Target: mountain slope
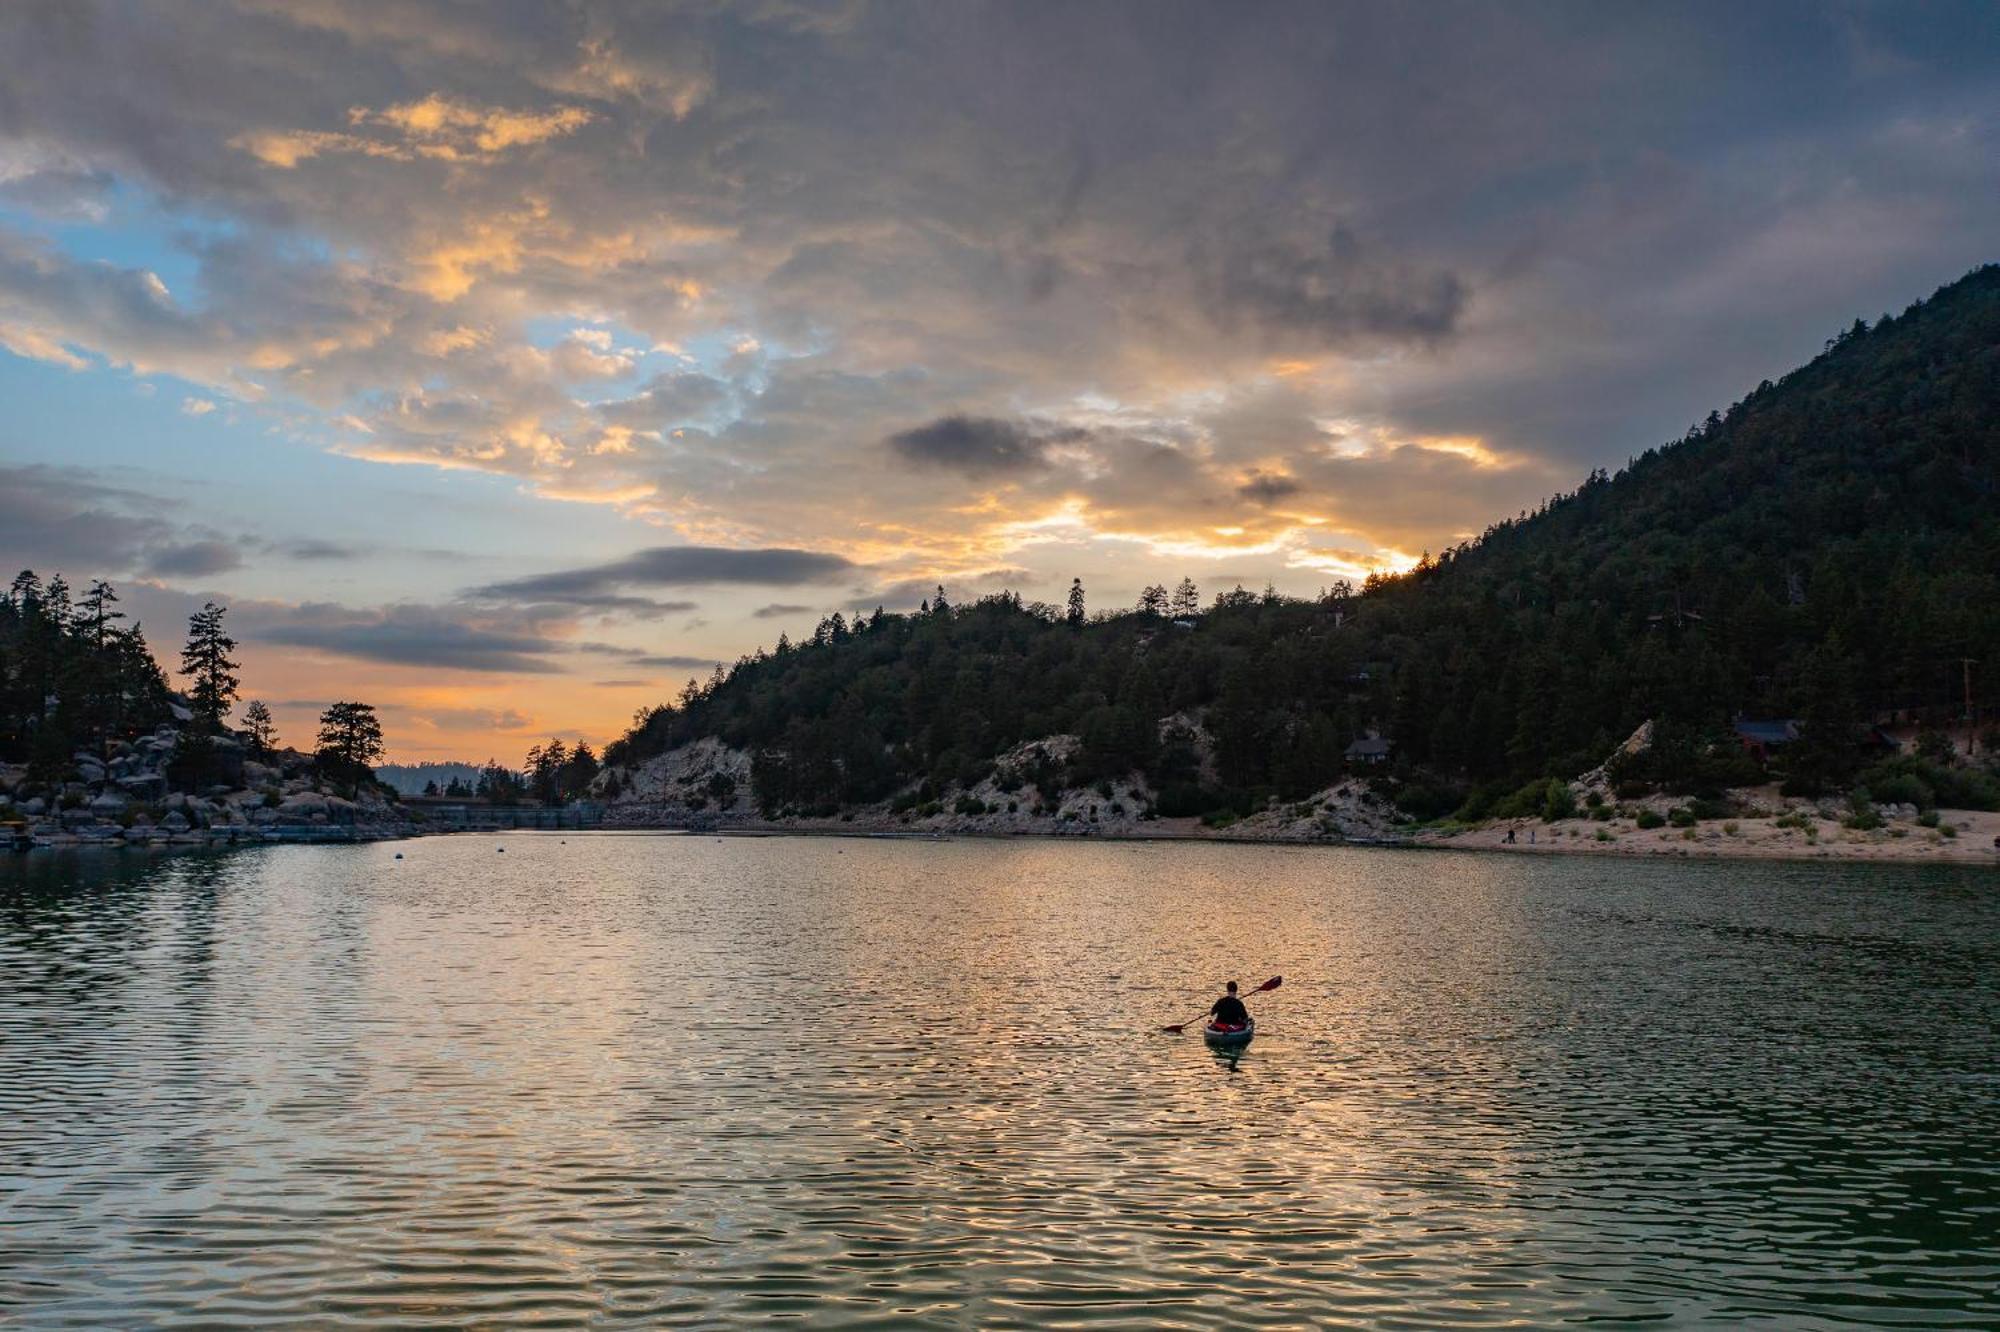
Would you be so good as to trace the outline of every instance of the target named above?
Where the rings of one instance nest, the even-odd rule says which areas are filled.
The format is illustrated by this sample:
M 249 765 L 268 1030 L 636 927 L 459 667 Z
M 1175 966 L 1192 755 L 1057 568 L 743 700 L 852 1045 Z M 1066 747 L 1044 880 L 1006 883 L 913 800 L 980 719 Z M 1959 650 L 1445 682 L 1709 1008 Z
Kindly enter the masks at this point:
M 1077 622 L 1006 595 L 961 608 L 823 622 L 811 643 L 760 654 L 649 716 L 605 755 L 614 769 L 705 737 L 752 753 L 756 798 L 765 809 L 831 809 L 893 796 L 924 801 L 989 777 L 995 756 L 1041 736 L 1078 735 L 1064 772 L 1023 775 L 1050 788 L 1140 772 L 1167 812 L 1239 808 L 1322 789 L 1336 777 L 1351 739 L 1377 726 L 1392 738 L 1398 768 L 1444 788 L 1582 771 L 1648 718 L 1658 721 L 1654 778 L 1682 783 L 1748 779 L 1735 745 L 1717 743 L 1733 714 L 1805 717 L 1808 737 L 1786 761 L 1802 788 L 1838 785 L 1860 764 L 1859 725 L 1888 710 L 1937 723 L 1959 709 L 1967 657 L 2000 671 L 2000 267 L 1987 266 L 1872 329 L 1858 322 L 1809 365 L 1712 416 L 1688 435 L 1404 575 L 1314 602 L 1227 592 L 1189 628 L 1137 611 Z

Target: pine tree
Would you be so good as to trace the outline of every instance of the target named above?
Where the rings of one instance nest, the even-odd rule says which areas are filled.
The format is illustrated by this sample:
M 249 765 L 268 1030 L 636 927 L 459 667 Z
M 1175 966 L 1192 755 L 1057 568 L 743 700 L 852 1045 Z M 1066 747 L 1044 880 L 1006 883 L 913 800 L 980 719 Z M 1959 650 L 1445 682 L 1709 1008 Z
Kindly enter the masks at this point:
M 240 664 L 228 656 L 237 643 L 224 632 L 222 622 L 227 609 L 210 601 L 190 618 L 188 639 L 182 654 L 181 672 L 193 681 L 189 695 L 198 729 L 208 733 L 214 732 L 235 701 L 240 685 L 236 670 Z
M 101 652 L 105 649 L 107 633 L 111 621 L 125 619 L 123 612 L 110 609 L 119 599 L 111 585 L 101 579 L 92 581 L 89 590 L 81 604 L 77 622 L 80 629 L 87 633 L 94 647 Z
M 1200 614 L 1200 599 L 1197 585 L 1190 578 L 1184 577 L 1178 585 L 1172 596 L 1171 605 L 1171 612 L 1176 618 L 1192 617 Z
M 250 736 L 253 750 L 259 753 L 268 753 L 275 747 L 276 739 L 273 717 L 264 701 L 252 699 L 247 705 L 243 715 L 244 725 Z
M 1084 589 L 1080 577 L 1074 579 L 1067 598 L 1065 619 L 1073 626 L 1080 626 L 1085 623 L 1086 618 Z
M 321 714 L 316 759 L 329 777 L 353 790 L 372 775 L 372 764 L 381 758 L 385 750 L 382 730 L 373 706 L 358 702 L 334 702 Z

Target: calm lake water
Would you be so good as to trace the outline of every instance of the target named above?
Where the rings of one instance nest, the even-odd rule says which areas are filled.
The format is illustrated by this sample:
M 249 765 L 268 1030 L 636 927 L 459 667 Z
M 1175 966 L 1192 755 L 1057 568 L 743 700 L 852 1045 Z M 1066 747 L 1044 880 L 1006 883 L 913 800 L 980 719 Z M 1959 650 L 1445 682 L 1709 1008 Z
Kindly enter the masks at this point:
M 77 853 L 0 862 L 0 1322 L 25 1326 L 710 1326 L 796 1319 L 818 1326 L 1356 1326 L 1417 1329 L 1553 1324 L 2000 1325 L 2000 875 L 1991 870 L 1622 860 L 1206 845 L 761 839 L 517 833 L 358 847 L 271 847 L 220 854 Z M 1286 981 L 1252 1003 L 1261 1032 L 1236 1066 L 1157 1028 L 1203 1010 L 1224 978 Z

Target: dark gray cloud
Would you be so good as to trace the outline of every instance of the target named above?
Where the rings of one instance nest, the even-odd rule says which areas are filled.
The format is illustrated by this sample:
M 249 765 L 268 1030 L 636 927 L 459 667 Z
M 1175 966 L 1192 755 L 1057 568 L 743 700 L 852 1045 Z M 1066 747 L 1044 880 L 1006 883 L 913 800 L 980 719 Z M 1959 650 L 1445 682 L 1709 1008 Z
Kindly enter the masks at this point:
M 175 527 L 145 511 L 158 502 L 140 493 L 110 485 L 83 469 L 33 464 L 22 466 L 0 466 L 0 557 L 10 576 L 16 568 L 33 568 L 45 576 L 66 569 L 72 578 L 124 573 L 141 563 L 149 552 L 176 537 Z
M 841 555 L 788 548 L 736 548 L 701 546 L 668 546 L 641 550 L 620 561 L 493 583 L 473 590 L 469 595 L 483 600 L 574 605 L 587 608 L 628 609 L 618 603 L 630 599 L 620 588 L 726 585 L 786 586 L 832 581 L 850 574 L 859 566 Z M 692 604 L 680 603 L 676 609 L 690 609 Z M 673 605 L 647 602 L 654 607 Z
M 1006 474 L 1040 469 L 1046 465 L 1049 446 L 1088 438 L 1088 432 L 1077 428 L 1040 429 L 1028 422 L 953 414 L 889 436 L 885 443 L 895 455 L 913 462 L 979 476 Z
M 314 539 L 300 539 L 279 543 L 276 548 L 282 554 L 299 561 L 340 561 L 358 558 L 364 552 L 356 547 L 337 542 Z
M 238 620 L 247 638 L 391 664 L 482 672 L 548 674 L 559 670 L 550 657 L 560 646 L 522 625 L 484 623 L 473 614 L 451 607 L 408 605 L 357 609 L 330 603 L 307 603 L 294 608 L 262 608 Z
M 1457 274 L 1370 255 L 1348 227 L 1336 224 L 1324 238 L 1303 244 L 1285 241 L 1247 243 L 1238 236 L 1219 257 L 1198 252 L 1197 263 L 1206 269 L 1206 294 L 1210 307 L 1226 330 L 1249 329 L 1273 344 L 1338 347 L 1355 342 L 1436 341 L 1454 332 L 1469 297 L 1468 283 Z
M 630 658 L 634 665 L 667 670 L 709 670 L 721 663 L 718 659 L 679 655 L 661 655 L 643 654 Z
M 810 613 L 815 609 L 809 605 L 785 603 L 771 603 L 752 611 L 752 617 L 758 619 L 785 618 Z
M 147 573 L 170 577 L 202 577 L 240 568 L 244 562 L 241 552 L 235 544 L 217 540 L 200 540 L 160 547 L 151 553 L 147 563 Z
M 1257 473 L 1237 489 L 1237 494 L 1253 503 L 1267 505 L 1298 494 L 1304 489 L 1295 478 L 1283 475 Z

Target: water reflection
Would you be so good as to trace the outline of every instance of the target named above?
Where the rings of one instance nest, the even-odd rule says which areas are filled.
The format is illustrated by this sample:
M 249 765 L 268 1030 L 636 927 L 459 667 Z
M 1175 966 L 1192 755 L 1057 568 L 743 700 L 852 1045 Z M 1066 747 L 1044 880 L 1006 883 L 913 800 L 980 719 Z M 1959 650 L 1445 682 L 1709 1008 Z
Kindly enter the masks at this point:
M 609 1326 L 759 1324 L 783 1315 L 886 1325 L 1469 1326 L 1569 1319 L 1994 1324 L 2000 912 L 1977 870 L 1678 865 L 1239 847 L 509 835 L 504 858 L 477 836 L 382 847 L 268 847 L 222 855 L 26 857 L 0 868 L 0 1313 L 34 1326 L 514 1323 Z M 1256 1000 L 1259 1034 L 1243 1052 L 1158 1033 L 1226 980 L 1285 973 L 1284 988 Z

